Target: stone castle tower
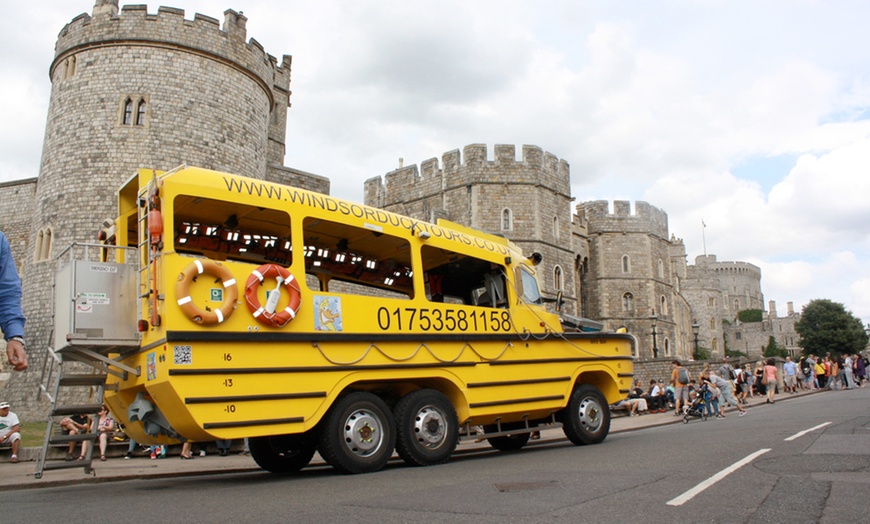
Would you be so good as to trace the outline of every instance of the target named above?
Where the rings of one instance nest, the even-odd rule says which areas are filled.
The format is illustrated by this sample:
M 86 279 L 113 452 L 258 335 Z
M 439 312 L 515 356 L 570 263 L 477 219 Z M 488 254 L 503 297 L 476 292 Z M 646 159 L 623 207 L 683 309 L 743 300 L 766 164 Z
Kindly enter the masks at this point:
M 699 333 L 700 344 L 720 354 L 724 354 L 724 340 L 726 328 L 722 319 L 735 319 L 739 311 L 749 309 L 764 309 L 764 301 L 761 289 L 761 271 L 759 267 L 745 262 L 720 262 L 715 255 L 701 255 L 695 258 L 695 265 L 689 265 L 686 277 L 682 284 L 682 292 L 692 305 L 695 318 L 700 326 Z
M 283 167 L 286 115 L 289 104 L 291 56 L 285 55 L 279 63 L 254 39 L 246 40 L 246 17 L 237 11 L 226 10 L 222 26 L 217 19 L 199 14 L 187 21 L 183 10 L 161 6 L 156 14 L 149 14 L 145 5 L 128 5 L 119 10 L 118 0 L 96 0 L 92 15 L 80 14 L 61 30 L 49 74 L 52 85 L 39 177 L 33 184 L 6 184 L 0 191 L 31 191 L 28 246 L 17 260 L 23 279 L 26 328 L 32 372 L 12 377 L 4 392 L 4 400 L 15 401 L 20 413 L 33 396 L 50 334 L 50 307 L 55 256 L 74 241 L 92 241 L 101 221 L 116 215 L 116 189 L 140 167 L 169 170 L 184 163 L 302 187 L 328 193 L 329 180 Z M 20 387 L 19 381 L 34 381 L 33 387 Z
M 612 329 L 624 326 L 639 339 L 639 358 L 670 357 L 687 358 L 692 355 L 692 342 L 687 338 L 692 324 L 690 307 L 679 291 L 680 280 L 685 273 L 685 248 L 681 240 L 669 238 L 667 213 L 644 202 L 636 202 L 632 211 L 630 202 L 614 201 L 612 209 L 607 201 L 584 202 L 577 206 L 577 215 L 585 218 L 589 245 L 589 262 L 582 281 L 583 314 L 603 322 Z
M 365 182 L 365 203 L 427 221 L 443 218 L 488 232 L 505 236 L 519 245 L 527 255 L 536 252 L 543 254 L 540 282 L 545 296 L 554 297 L 559 290 L 563 291 L 566 313 L 578 313 L 579 282 L 575 280 L 574 265 L 575 256 L 570 211 L 570 176 L 568 163 L 534 146 L 522 146 L 522 159 L 517 160 L 514 145 L 495 145 L 493 160 L 488 160 L 486 145 L 474 144 L 465 147 L 461 153 L 457 150 L 444 153 L 440 163 L 434 158 L 424 161 L 419 165 L 404 166 L 381 177 L 371 178 Z

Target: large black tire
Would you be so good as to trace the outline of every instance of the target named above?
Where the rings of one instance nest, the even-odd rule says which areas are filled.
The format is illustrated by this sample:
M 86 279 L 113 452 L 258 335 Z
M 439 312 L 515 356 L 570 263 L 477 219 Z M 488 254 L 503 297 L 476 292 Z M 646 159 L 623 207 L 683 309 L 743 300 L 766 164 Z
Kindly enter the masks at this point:
M 488 443 L 494 448 L 500 451 L 515 451 L 520 449 L 526 445 L 530 438 L 531 434 L 525 427 L 523 423 L 501 424 L 501 431 L 509 431 L 512 429 L 523 429 L 526 431 L 504 436 L 494 437 L 487 438 Z M 499 430 L 497 425 L 488 425 L 484 427 L 484 433 L 495 432 Z
M 574 389 L 569 400 L 568 406 L 559 413 L 559 418 L 563 425 L 563 430 L 566 436 L 573 444 L 578 445 L 596 444 L 602 442 L 606 437 L 609 431 L 611 417 L 609 407 L 600 391 L 596 387 L 589 385 L 582 385 Z
M 309 464 L 316 450 L 316 440 L 306 433 L 301 435 L 281 435 L 250 438 L 248 443 L 251 456 L 261 468 L 274 473 L 287 473 L 299 471 Z
M 330 409 L 322 421 L 319 433 L 319 452 L 324 459 L 338 471 L 350 474 L 374 472 L 384 468 L 391 456 L 396 442 L 395 420 L 392 413 L 384 401 L 374 394 L 366 392 L 353 392 L 339 399 Z
M 458 444 L 458 422 L 456 412 L 449 400 L 441 393 L 432 389 L 416 390 L 401 398 L 394 409 L 397 429 L 396 450 L 401 458 L 408 464 L 414 466 L 428 466 L 447 462 Z

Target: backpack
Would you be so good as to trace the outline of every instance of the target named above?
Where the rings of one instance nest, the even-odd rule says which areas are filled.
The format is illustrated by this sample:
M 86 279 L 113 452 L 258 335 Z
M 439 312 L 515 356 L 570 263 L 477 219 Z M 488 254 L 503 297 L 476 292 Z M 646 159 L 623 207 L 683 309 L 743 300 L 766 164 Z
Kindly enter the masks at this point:
M 801 365 L 801 369 L 802 373 L 806 376 L 809 376 L 811 373 L 811 367 L 808 361 L 804 360 Z
M 688 373 L 686 369 L 682 367 L 680 367 L 678 373 L 678 379 L 677 381 L 678 383 L 687 385 L 689 382 L 689 377 Z

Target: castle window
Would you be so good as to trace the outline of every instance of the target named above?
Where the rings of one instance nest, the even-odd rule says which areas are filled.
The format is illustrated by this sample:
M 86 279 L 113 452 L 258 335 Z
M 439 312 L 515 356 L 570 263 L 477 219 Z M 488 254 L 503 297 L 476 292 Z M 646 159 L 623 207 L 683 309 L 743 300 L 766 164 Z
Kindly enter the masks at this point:
M 564 283 L 563 280 L 563 276 L 562 272 L 561 267 L 557 265 L 554 269 L 554 289 L 557 291 L 562 291 Z
M 708 300 L 708 306 L 711 307 L 715 307 L 715 298 L 713 297 L 709 297 Z
M 664 269 L 663 262 L 660 258 L 658 261 L 658 270 L 659 278 L 664 279 Z
M 736 340 L 742 340 L 742 333 L 740 332 L 736 332 L 735 335 Z
M 52 232 L 50 228 L 39 229 L 37 235 L 34 256 L 36 262 L 44 261 L 50 259 L 51 250 Z
M 665 296 L 661 296 L 660 300 L 661 304 L 661 310 L 662 316 L 666 316 L 669 314 L 668 309 L 668 305 Z
M 553 236 L 555 240 L 559 240 L 559 221 L 558 217 L 554 217 L 553 222 Z
M 501 223 L 501 229 L 505 231 L 512 231 L 513 227 L 512 211 L 508 208 L 503 208 L 501 215 L 502 218 Z
M 710 321 L 710 329 L 712 330 L 716 330 L 717 327 L 715 318 L 711 318 Z
M 140 99 L 137 106 L 137 113 L 136 118 L 135 125 L 141 126 L 144 125 L 147 106 L 145 99 Z
M 630 273 L 630 258 L 627 254 L 622 257 L 622 272 L 625 273 Z
M 125 125 L 131 125 L 133 117 L 133 101 L 128 97 L 124 102 L 124 106 L 122 123 Z
M 622 298 L 622 306 L 624 312 L 633 313 L 634 309 L 633 296 L 631 293 L 625 293 Z
M 739 300 L 735 298 L 734 303 L 734 311 L 736 312 L 740 310 L 739 304 Z
M 671 356 L 671 351 L 670 342 L 669 338 L 665 338 L 664 341 L 664 352 L 665 356 Z

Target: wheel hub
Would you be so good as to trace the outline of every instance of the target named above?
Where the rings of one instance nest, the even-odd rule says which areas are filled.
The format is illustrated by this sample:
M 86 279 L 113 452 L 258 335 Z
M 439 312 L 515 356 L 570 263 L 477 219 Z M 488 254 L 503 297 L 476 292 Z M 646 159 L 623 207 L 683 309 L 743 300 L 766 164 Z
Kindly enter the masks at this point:
M 344 437 L 348 448 L 355 454 L 359 456 L 366 456 L 371 454 L 378 450 L 382 442 L 383 434 L 381 423 L 377 418 L 367 411 L 363 410 L 359 410 L 354 412 L 349 416 L 345 425 Z
M 417 441 L 422 445 L 428 448 L 434 448 L 440 446 L 444 441 L 446 433 L 446 424 L 444 416 L 438 411 L 431 406 L 425 406 L 419 412 L 415 418 L 414 431 Z
M 580 403 L 579 410 L 579 420 L 582 426 L 587 430 L 593 432 L 598 430 L 602 424 L 601 407 L 593 398 L 586 398 Z

